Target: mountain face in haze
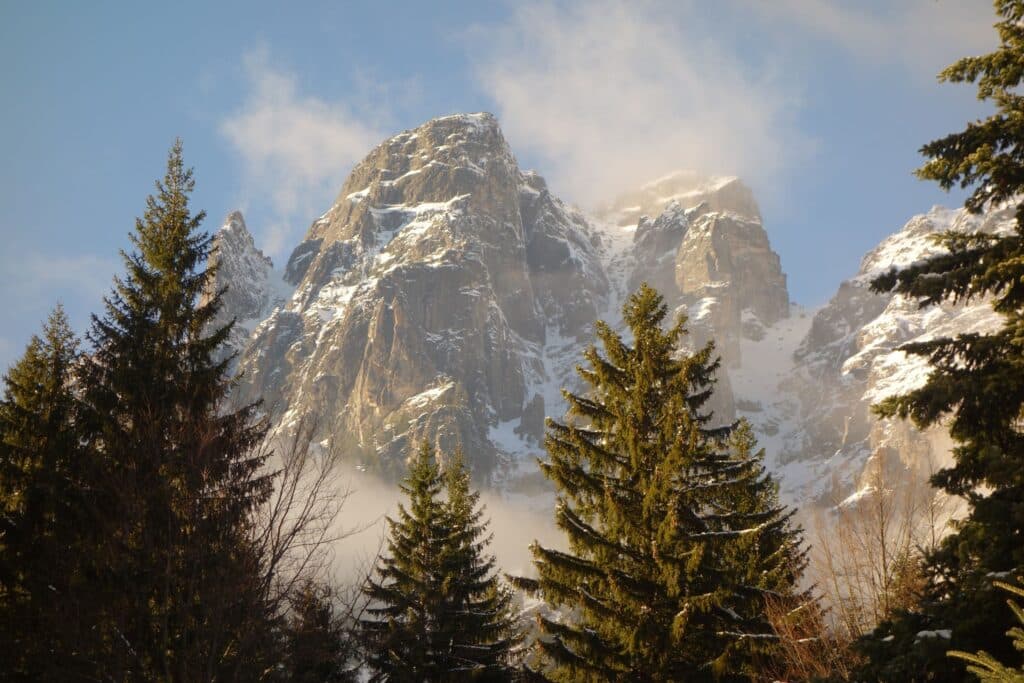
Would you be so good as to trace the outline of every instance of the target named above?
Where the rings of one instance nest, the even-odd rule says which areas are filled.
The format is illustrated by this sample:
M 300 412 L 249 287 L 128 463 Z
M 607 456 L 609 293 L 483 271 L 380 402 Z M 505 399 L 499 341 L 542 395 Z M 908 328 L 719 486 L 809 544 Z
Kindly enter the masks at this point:
M 952 442 L 944 429 L 937 427 L 922 433 L 904 420 L 880 420 L 871 413 L 870 406 L 889 396 L 905 393 L 924 384 L 930 371 L 925 360 L 896 350 L 904 344 L 969 332 L 991 332 L 1002 324 L 988 300 L 975 300 L 962 305 L 947 304 L 922 308 L 902 295 L 872 293 L 870 280 L 894 267 L 900 268 L 941 252 L 931 237 L 947 230 L 998 232 L 1011 230 L 1015 219 L 1011 208 L 1001 208 L 980 216 L 935 206 L 929 213 L 913 217 L 902 230 L 890 236 L 864 257 L 857 275 L 843 282 L 829 302 L 809 319 L 809 327 L 790 356 L 792 366 L 775 386 L 776 401 L 765 400 L 765 412 L 747 415 L 763 432 L 772 431 L 766 442 L 775 459 L 774 467 L 793 496 L 833 504 L 866 489 L 878 487 L 908 473 L 919 482 L 951 462 Z
M 361 468 L 397 475 L 414 444 L 425 437 L 446 452 L 461 446 L 477 477 L 509 492 L 533 490 L 546 417 L 563 414 L 562 387 L 577 388 L 574 370 L 599 318 L 619 327 L 623 299 L 644 280 L 660 289 L 672 311 L 688 315 L 691 348 L 713 339 L 724 361 L 713 406 L 719 424 L 744 416 L 753 423 L 788 500 L 843 498 L 872 483 L 872 474 L 890 466 L 924 472 L 948 449 L 940 433 L 921 435 L 904 423 L 878 422 L 870 415 L 869 404 L 924 380 L 925 367 L 905 360 L 894 348 L 909 340 L 995 324 L 985 304 L 920 311 L 900 297 L 871 294 L 867 284 L 874 273 L 924 257 L 933 246 L 927 235 L 959 224 L 996 229 L 1008 218 L 999 214 L 978 218 L 938 209 L 918 218 L 866 256 L 860 272 L 842 285 L 830 303 L 815 313 L 791 306 L 779 257 L 771 248 L 752 192 L 739 180 L 676 172 L 616 199 L 591 216 L 555 198 L 540 175 L 520 169 L 492 115 L 472 114 L 438 118 L 384 141 L 353 169 L 332 206 L 314 222 L 279 274 L 256 249 L 240 215 L 232 214 L 218 236 L 218 286 L 228 285 L 223 316 L 240 320 L 231 342 L 239 351 L 236 402 L 262 399 L 278 434 L 287 434 L 303 421 L 315 427 L 318 446 Z

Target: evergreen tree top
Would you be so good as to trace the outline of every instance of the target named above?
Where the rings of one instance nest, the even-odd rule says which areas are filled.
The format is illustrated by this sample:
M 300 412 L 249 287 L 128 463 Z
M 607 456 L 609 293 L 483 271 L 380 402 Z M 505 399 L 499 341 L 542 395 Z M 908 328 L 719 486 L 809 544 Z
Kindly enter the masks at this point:
M 764 469 L 750 429 L 742 424 L 713 427 L 713 415 L 704 409 L 713 389 L 718 362 L 711 343 L 689 354 L 680 348 L 687 320 L 682 315 L 666 330 L 667 307 L 659 294 L 645 284 L 626 300 L 622 313 L 632 339 L 627 341 L 602 321 L 595 324 L 601 351 L 594 344 L 585 351 L 586 366 L 578 370 L 588 389 L 581 394 L 565 391 L 571 419 L 564 423 L 549 419 L 542 472 L 559 487 L 555 521 L 568 537 L 568 551 L 532 546 L 538 579 L 515 579 L 516 584 L 564 611 L 562 618 L 539 617 L 543 636 L 536 642 L 549 678 L 561 681 L 641 680 L 646 681 L 704 680 L 721 675 L 753 675 L 760 657 L 771 657 L 773 635 L 764 615 L 765 598 L 797 599 L 795 587 L 804 566 L 798 531 L 790 528 L 790 514 L 778 504 L 776 487 Z
M 508 680 L 511 676 L 510 652 L 518 639 L 510 607 L 511 597 L 494 572 L 495 559 L 485 553 L 489 541 L 478 494 L 469 487 L 469 476 L 458 453 L 449 459 L 442 474 L 431 446 L 424 442 L 409 462 L 409 471 L 400 488 L 408 498 L 408 506 L 400 505 L 397 517 L 388 519 L 389 534 L 386 554 L 378 560 L 376 570 L 363 589 L 372 603 L 360 625 L 371 668 L 376 672 L 372 680 L 417 681 Z
M 940 650 L 914 635 L 922 630 L 950 629 L 951 638 L 945 645 L 967 653 L 992 646 L 1010 651 L 1000 637 L 1013 616 L 993 598 L 989 574 L 1024 569 L 1022 501 L 1024 497 L 1024 434 L 1020 427 L 1024 407 L 1024 185 L 1024 97 L 1020 92 L 1024 70 L 1024 0 L 995 0 L 999 46 L 991 53 L 961 59 L 940 74 L 940 81 L 976 84 L 978 99 L 994 104 L 995 113 L 921 147 L 927 160 L 917 173 L 920 178 L 937 181 L 941 187 L 972 189 L 964 207 L 975 214 L 1003 204 L 1015 208 L 1015 230 L 1003 234 L 948 230 L 935 238 L 947 250 L 909 267 L 891 271 L 871 282 L 875 291 L 900 293 L 924 306 L 989 297 L 1004 323 L 996 332 L 970 333 L 905 345 L 899 350 L 928 359 L 931 371 L 925 384 L 909 392 L 887 398 L 874 408 L 880 416 L 910 418 L 920 429 L 941 423 L 954 439 L 953 464 L 936 472 L 931 484 L 966 501 L 969 512 L 926 558 L 927 584 L 919 611 L 895 615 L 862 644 L 871 657 L 859 677 L 891 681 L 906 681 L 926 670 L 938 674 L 937 680 L 963 680 L 963 668 L 952 666 Z
M 968 123 L 965 129 L 925 144 L 920 151 L 928 160 L 915 172 L 919 178 L 936 181 L 946 190 L 958 187 L 971 190 L 964 207 L 975 214 L 1002 203 L 1016 205 L 1016 232 L 1008 236 L 950 231 L 936 238 L 949 249 L 921 263 L 877 277 L 871 285 L 877 291 L 895 291 L 918 299 L 922 306 L 937 304 L 947 300 L 957 302 L 987 295 L 995 296 L 995 311 L 1011 316 L 1024 306 L 1024 202 L 1024 142 L 1020 122 L 1024 116 L 1024 97 L 1019 91 L 1024 71 L 1024 2 L 1020 0 L 995 0 L 994 5 L 1000 19 L 995 25 L 1001 44 L 990 54 L 962 58 L 939 74 L 942 82 L 977 84 L 977 99 L 995 104 L 995 111 L 986 118 Z
M 946 190 L 956 187 L 975 189 L 964 205 L 977 214 L 990 204 L 1017 199 L 1024 187 L 1024 177 L 1020 172 L 1024 156 L 1024 141 L 1019 131 L 1019 119 L 1024 110 L 1024 97 L 1016 91 L 1024 77 L 1024 4 L 1021 0 L 994 0 L 995 12 L 1002 18 L 995 24 L 1000 40 L 999 48 L 989 54 L 962 58 L 939 73 L 939 81 L 957 83 L 977 83 L 977 98 L 982 101 L 993 100 L 997 111 L 985 119 L 969 123 L 964 131 L 948 135 L 924 145 L 920 152 L 929 159 L 917 172 L 919 178 L 936 181 Z

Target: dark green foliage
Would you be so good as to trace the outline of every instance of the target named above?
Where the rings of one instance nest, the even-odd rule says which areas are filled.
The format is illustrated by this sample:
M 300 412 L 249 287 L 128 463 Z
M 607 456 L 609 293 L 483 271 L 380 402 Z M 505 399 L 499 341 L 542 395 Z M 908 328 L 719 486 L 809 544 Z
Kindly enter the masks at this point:
M 341 683 L 355 679 L 348 670 L 350 660 L 354 657 L 344 624 L 335 611 L 333 590 L 308 580 L 291 600 L 292 613 L 285 629 L 286 673 L 281 679 L 298 683 Z
M 1016 227 L 1007 234 L 944 233 L 940 240 L 949 252 L 877 279 L 872 286 L 878 291 L 895 291 L 918 300 L 922 307 L 946 301 L 962 302 L 990 295 L 994 309 L 1003 316 L 1003 328 L 990 334 L 967 334 L 904 346 L 905 352 L 927 358 L 933 370 L 925 386 L 882 402 L 878 414 L 912 419 L 921 429 L 943 421 L 955 441 L 954 464 L 933 476 L 933 485 L 968 502 L 968 515 L 927 559 L 929 583 L 920 609 L 884 624 L 864 645 L 871 659 L 867 676 L 890 680 L 964 680 L 965 671 L 942 656 L 947 647 L 968 651 L 995 648 L 1002 661 L 1021 661 L 1002 637 L 1013 617 L 990 585 L 989 573 L 1024 570 L 1024 435 L 1019 427 L 1024 398 L 1024 209 L 1019 197 L 1024 189 L 1024 97 L 1019 93 L 1024 64 L 1024 1 L 996 0 L 1000 47 L 990 54 L 962 59 L 941 73 L 941 81 L 977 83 L 979 99 L 995 103 L 995 114 L 921 148 L 928 161 L 918 172 L 919 177 L 937 181 L 943 188 L 973 188 L 965 206 L 975 213 L 1004 202 L 1016 205 Z M 952 629 L 952 640 L 937 648 L 934 639 L 918 638 L 918 630 Z
M 743 680 L 753 677 L 776 653 L 776 638 L 766 618 L 766 596 L 794 603 L 801 599 L 795 588 L 804 565 L 799 532 L 790 527 L 790 515 L 778 504 L 775 484 L 765 472 L 748 426 L 711 428 L 711 414 L 703 409 L 712 394 L 717 366 L 711 343 L 693 354 L 678 353 L 685 318 L 666 332 L 661 328 L 667 312 L 661 297 L 645 284 L 627 302 L 622 312 L 633 338 L 631 346 L 601 321 L 596 326 L 605 356 L 592 346 L 584 353 L 589 367 L 577 370 L 590 389 L 585 396 L 565 392 L 572 420 L 565 424 L 550 420 L 545 445 L 550 459 L 540 465 L 559 490 L 556 521 L 569 537 L 569 552 L 533 546 L 538 580 L 518 579 L 517 583 L 567 612 L 568 619 L 541 618 L 540 647 L 552 666 L 545 673 L 554 681 L 656 681 Z
M 518 639 L 510 609 L 510 593 L 496 577 L 494 559 L 485 555 L 489 539 L 476 493 L 470 490 L 468 474 L 457 456 L 442 475 L 430 446 L 424 442 L 410 465 L 409 473 L 400 488 L 409 497 L 409 507 L 400 504 L 397 519 L 389 519 L 388 553 L 379 560 L 375 575 L 368 580 L 365 591 L 372 604 L 361 626 L 369 664 L 375 673 L 374 680 L 394 682 L 488 680 L 504 681 L 512 677 L 510 654 Z
M 88 493 L 93 474 L 78 439 L 76 428 L 77 405 L 70 386 L 77 356 L 77 343 L 62 309 L 58 307 L 48 319 L 41 337 L 33 337 L 23 357 L 6 373 L 4 398 L 0 406 L 0 636 L 0 658 L 9 677 L 27 680 L 52 680 L 84 673 L 90 669 L 76 654 L 80 642 L 93 642 L 92 630 L 97 606 L 88 584 L 93 568 L 87 551 L 95 520 Z
M 952 650 L 948 655 L 968 662 L 967 670 L 979 677 L 982 683 L 1024 683 L 1024 667 L 1012 668 L 1006 666 L 983 650 L 974 654 Z M 1024 652 L 1024 607 L 1012 600 L 1008 600 L 1008 605 L 1016 617 L 1017 625 L 1010 629 L 1006 634 L 1012 641 L 1014 648 L 1020 652 Z M 994 585 L 1020 598 L 1024 598 L 1024 588 L 997 581 Z
M 166 174 L 131 236 L 134 251 L 124 254 L 127 275 L 116 280 L 103 317 L 94 317 L 88 338 L 93 348 L 80 372 L 85 442 L 103 470 L 102 488 L 92 493 L 102 509 L 104 542 L 98 550 L 100 566 L 95 585 L 107 605 L 107 617 L 95 626 L 104 639 L 104 648 L 94 656 L 106 677 L 172 680 L 205 680 L 255 677 L 261 666 L 256 653 L 265 646 L 269 616 L 261 613 L 259 565 L 248 541 L 252 512 L 270 493 L 271 479 L 259 473 L 264 458 L 254 453 L 265 432 L 264 424 L 254 421 L 254 405 L 230 413 L 221 410 L 231 385 L 225 374 L 228 360 L 216 358 L 230 326 L 207 332 L 220 304 L 219 294 L 200 302 L 213 273 L 204 267 L 211 252 L 211 238 L 199 229 L 204 213 L 191 214 L 188 200 L 194 184 L 191 170 L 184 168 L 180 141 L 171 149 Z
M 328 480 L 329 465 L 304 476 L 308 442 L 297 436 L 280 472 L 266 470 L 265 423 L 256 417 L 257 405 L 228 410 L 227 358 L 218 353 L 231 327 L 215 327 L 221 292 L 210 292 L 213 271 L 207 268 L 212 242 L 188 207 L 193 184 L 177 142 L 170 152 L 167 172 L 131 237 L 135 250 L 124 255 L 127 271 L 106 302 L 106 315 L 93 318 L 87 354 L 81 354 L 60 308 L 7 376 L 0 411 L 0 678 L 5 680 L 224 681 L 276 680 L 323 681 L 344 680 L 344 666 L 353 656 L 332 605 L 330 591 L 312 582 L 316 553 L 325 536 L 309 526 L 330 523 L 330 501 L 317 501 Z M 276 479 L 281 496 L 269 499 Z

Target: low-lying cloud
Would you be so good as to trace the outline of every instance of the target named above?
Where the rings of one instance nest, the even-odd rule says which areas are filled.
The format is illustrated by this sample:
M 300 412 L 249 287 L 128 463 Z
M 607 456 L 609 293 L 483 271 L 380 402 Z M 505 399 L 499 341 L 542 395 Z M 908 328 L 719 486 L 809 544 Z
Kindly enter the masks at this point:
M 408 507 L 408 499 L 404 497 L 397 485 L 383 482 L 371 476 L 349 470 L 349 474 L 341 474 L 342 487 L 348 487 L 350 494 L 340 511 L 338 522 L 339 530 L 360 530 L 334 544 L 332 548 L 333 575 L 341 585 L 351 585 L 362 580 L 368 567 L 372 565 L 387 533 L 386 516 L 395 516 L 399 501 Z M 487 552 L 495 555 L 502 572 L 514 575 L 531 575 L 533 571 L 529 546 L 536 540 L 547 547 L 565 548 L 565 535 L 555 527 L 552 510 L 544 508 L 542 504 L 512 501 L 485 490 L 482 497 L 493 538 Z

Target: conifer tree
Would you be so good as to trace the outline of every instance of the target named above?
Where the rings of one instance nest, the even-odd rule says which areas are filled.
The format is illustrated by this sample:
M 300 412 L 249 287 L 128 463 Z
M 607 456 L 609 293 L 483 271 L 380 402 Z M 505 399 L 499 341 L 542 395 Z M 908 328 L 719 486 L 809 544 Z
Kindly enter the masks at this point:
M 79 442 L 76 424 L 76 402 L 70 385 L 78 355 L 77 342 L 62 308 L 58 306 L 48 319 L 41 336 L 34 336 L 21 359 L 4 376 L 5 391 L 0 407 L 0 632 L 0 660 L 7 675 L 25 680 L 53 680 L 76 677 L 89 671 L 77 657 L 83 640 L 90 640 L 96 606 L 86 583 L 91 570 L 92 553 L 87 541 L 95 525 L 88 499 L 90 480 L 89 461 Z
M 269 627 L 262 609 L 257 562 L 247 540 L 252 511 L 269 495 L 272 481 L 260 471 L 264 458 L 254 450 L 265 434 L 264 424 L 255 420 L 255 405 L 227 412 L 224 399 L 232 385 L 226 375 L 228 359 L 217 359 L 217 351 L 228 335 L 230 325 L 208 332 L 220 305 L 220 293 L 199 300 L 214 274 L 205 267 L 211 250 L 211 237 L 200 229 L 205 213 L 192 213 L 188 200 L 194 186 L 192 171 L 184 166 L 180 140 L 171 148 L 165 175 L 130 237 L 134 250 L 123 255 L 127 272 L 106 300 L 106 315 L 94 318 L 88 337 L 93 349 L 80 376 L 89 448 L 95 452 L 103 467 L 104 489 L 92 493 L 102 506 L 106 543 L 96 584 L 107 605 L 107 619 L 96 625 L 104 639 L 104 650 L 94 655 L 104 677 L 174 680 L 254 679 L 265 663 L 258 661 Z
M 471 489 L 469 471 L 465 468 L 461 453 L 457 452 L 446 465 L 444 476 L 451 530 L 446 549 L 446 572 L 451 578 L 449 586 L 450 600 L 456 607 L 452 620 L 452 652 L 465 679 L 482 680 L 508 680 L 513 649 L 519 639 L 511 609 L 511 590 L 500 583 L 496 575 L 496 560 L 486 552 L 491 539 L 478 492 Z
M 347 669 L 352 654 L 349 650 L 349 641 L 343 624 L 335 612 L 332 602 L 334 595 L 328 587 L 307 580 L 291 601 L 292 613 L 285 631 L 285 648 L 287 652 L 286 672 L 282 679 L 296 683 L 342 683 L 355 679 Z
M 387 554 L 380 559 L 374 576 L 369 579 L 364 592 L 374 605 L 367 610 L 370 616 L 361 623 L 368 661 L 375 674 L 372 680 L 396 682 L 434 682 L 473 680 L 509 680 L 512 671 L 507 659 L 515 640 L 508 593 L 499 583 L 494 571 L 494 560 L 483 555 L 488 541 L 477 494 L 469 490 L 468 477 L 457 459 L 442 476 L 431 447 L 425 442 L 411 462 L 409 473 L 400 488 L 409 500 L 409 507 L 400 504 L 396 520 L 388 518 L 389 534 Z
M 990 54 L 962 59 L 939 74 L 941 81 L 976 84 L 978 99 L 995 103 L 995 114 L 926 145 L 920 151 L 929 160 L 916 172 L 920 178 L 937 181 L 945 190 L 958 186 L 972 191 L 964 206 L 974 214 L 1003 204 L 1016 207 L 1016 225 L 1011 233 L 989 234 L 949 231 L 939 237 L 947 252 L 874 280 L 876 291 L 893 291 L 917 300 L 921 306 L 991 297 L 994 310 L 1004 318 L 1002 328 L 989 334 L 972 333 L 907 345 L 901 350 L 928 359 L 932 372 L 922 388 L 886 400 L 877 408 L 880 416 L 909 418 L 922 429 L 942 422 L 954 440 L 953 465 L 934 474 L 932 485 L 967 502 L 969 514 L 927 559 L 928 586 L 920 608 L 884 624 L 863 644 L 871 662 L 863 675 L 884 680 L 963 680 L 965 672 L 944 658 L 946 648 L 970 651 L 998 647 L 995 654 L 1006 661 L 1019 659 L 1002 637 L 1013 618 L 991 586 L 989 574 L 1024 571 L 1024 437 L 1020 425 L 1024 401 L 1024 253 L 1024 135 L 1019 124 L 1024 113 L 1024 97 L 1020 93 L 1024 55 L 1024 1 L 995 0 L 1000 46 Z M 951 631 L 951 641 L 917 637 L 919 632 L 940 632 Z
M 967 670 L 978 677 L 982 683 L 1024 683 L 1024 667 L 1012 668 L 1004 665 L 984 650 L 973 654 L 959 651 L 951 651 L 947 655 L 961 659 L 968 663 Z M 1024 652 L 1024 608 L 1012 599 L 1006 602 L 1014 614 L 1018 625 L 1010 629 L 1006 634 L 1012 641 L 1014 648 L 1019 651 Z M 1019 598 L 1024 598 L 1024 588 L 997 581 L 995 586 L 1009 592 Z
M 569 538 L 568 552 L 533 545 L 538 579 L 516 579 L 516 583 L 566 612 L 565 619 L 541 617 L 539 646 L 550 663 L 544 674 L 555 681 L 657 681 L 746 680 L 774 653 L 775 638 L 765 614 L 765 599 L 799 600 L 795 586 L 804 566 L 799 535 L 790 525 L 790 515 L 778 504 L 775 486 L 762 465 L 748 426 L 714 428 L 705 406 L 711 396 L 718 366 L 711 343 L 691 354 L 679 353 L 685 318 L 666 331 L 661 328 L 668 312 L 659 294 L 645 284 L 626 303 L 622 311 L 633 340 L 630 344 L 600 320 L 595 327 L 605 355 L 592 345 L 584 354 L 588 366 L 577 369 L 589 391 L 579 395 L 566 391 L 570 420 L 565 423 L 549 420 L 543 471 L 558 487 L 556 522 Z

